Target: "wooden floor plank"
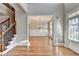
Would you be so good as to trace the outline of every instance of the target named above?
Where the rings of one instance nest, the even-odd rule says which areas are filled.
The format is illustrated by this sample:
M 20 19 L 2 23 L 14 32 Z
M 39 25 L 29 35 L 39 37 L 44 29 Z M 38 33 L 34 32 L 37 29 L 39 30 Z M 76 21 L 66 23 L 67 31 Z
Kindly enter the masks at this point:
M 30 47 L 20 46 L 18 46 L 13 49 L 4 55 L 7 56 L 79 56 L 78 54 L 69 49 L 62 46 L 61 47 L 55 46 L 53 46 L 51 40 L 47 37 L 30 37 L 30 41 L 31 43 Z

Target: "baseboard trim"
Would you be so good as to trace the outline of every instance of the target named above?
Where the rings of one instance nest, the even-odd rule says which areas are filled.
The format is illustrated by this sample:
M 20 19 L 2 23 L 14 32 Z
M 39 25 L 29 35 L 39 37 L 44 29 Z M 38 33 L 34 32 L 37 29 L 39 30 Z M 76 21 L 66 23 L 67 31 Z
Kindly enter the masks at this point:
M 27 40 L 25 41 L 23 41 L 15 44 L 18 46 L 28 46 L 29 47 L 30 46 L 30 42 Z
M 70 46 L 67 47 L 76 53 L 79 54 L 79 51 L 78 51 L 74 49 Z

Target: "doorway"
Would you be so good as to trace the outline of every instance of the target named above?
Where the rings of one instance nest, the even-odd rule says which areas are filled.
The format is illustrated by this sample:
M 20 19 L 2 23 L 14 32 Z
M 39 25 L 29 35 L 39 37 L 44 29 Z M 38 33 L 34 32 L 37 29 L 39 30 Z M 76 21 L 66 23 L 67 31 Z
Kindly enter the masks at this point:
M 52 39 L 52 20 L 51 20 L 52 19 L 52 16 L 29 16 L 28 19 L 29 20 L 29 40 L 31 45 L 34 45 L 32 43 L 34 41 L 35 38 L 35 42 L 39 41 L 40 42 L 41 41 L 41 43 L 39 45 L 43 42 L 43 45 L 48 43 L 48 41 L 50 42 L 50 40 L 47 39 Z M 41 41 L 41 38 L 43 41 Z M 44 39 L 44 40 L 43 39 Z M 52 41 L 51 41 L 52 42 Z M 34 44 L 35 44 L 35 43 Z M 37 43 L 36 44 L 37 44 Z M 52 45 L 52 44 L 51 45 Z

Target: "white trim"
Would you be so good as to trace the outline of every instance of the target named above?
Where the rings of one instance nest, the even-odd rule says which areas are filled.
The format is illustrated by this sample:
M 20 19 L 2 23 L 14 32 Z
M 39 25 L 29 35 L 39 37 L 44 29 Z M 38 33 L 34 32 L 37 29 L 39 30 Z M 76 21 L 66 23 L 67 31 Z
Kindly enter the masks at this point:
M 74 49 L 70 46 L 68 46 L 68 48 L 74 51 L 74 52 L 79 54 L 79 51 L 78 51 Z
M 13 46 L 2 52 L 2 55 L 6 53 L 12 49 L 17 45 L 15 43 Z
M 15 44 L 18 46 L 30 46 L 30 42 L 27 40 L 23 41 L 22 41 L 18 43 Z

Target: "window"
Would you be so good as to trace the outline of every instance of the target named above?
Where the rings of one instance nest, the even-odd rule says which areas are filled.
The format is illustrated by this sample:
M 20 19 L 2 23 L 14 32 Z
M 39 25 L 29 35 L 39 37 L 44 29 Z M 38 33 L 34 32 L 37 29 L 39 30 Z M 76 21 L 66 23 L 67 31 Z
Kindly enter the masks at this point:
M 69 20 L 69 39 L 74 41 L 79 42 L 79 17 L 76 17 Z

